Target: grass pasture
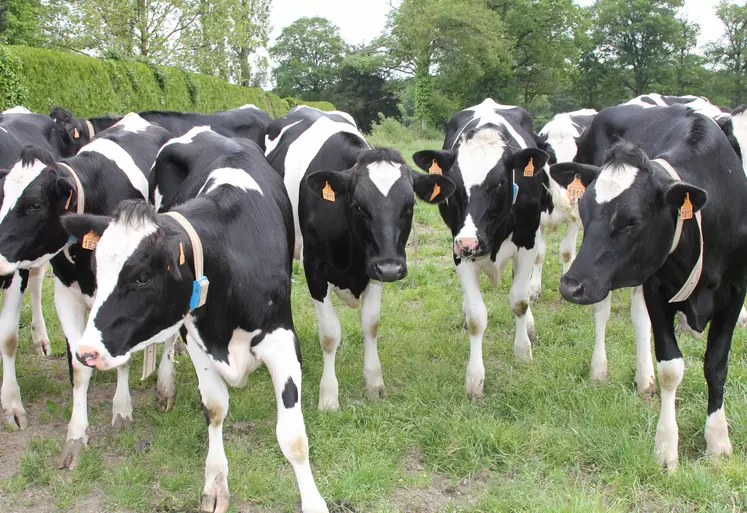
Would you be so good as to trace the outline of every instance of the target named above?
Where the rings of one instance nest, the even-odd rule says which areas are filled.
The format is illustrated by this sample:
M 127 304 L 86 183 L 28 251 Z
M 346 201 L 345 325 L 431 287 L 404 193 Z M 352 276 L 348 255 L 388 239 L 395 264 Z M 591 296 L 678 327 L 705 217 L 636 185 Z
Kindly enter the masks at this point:
M 314 472 L 320 491 L 334 513 L 571 512 L 747 512 L 747 352 L 745 331 L 736 332 L 726 390 L 727 413 L 735 456 L 713 468 L 705 456 L 706 387 L 702 371 L 704 344 L 683 336 L 680 343 L 686 358 L 686 375 L 679 390 L 680 470 L 674 474 L 659 468 L 653 451 L 659 401 L 637 397 L 633 386 L 635 351 L 627 291 L 615 292 L 608 334 L 609 381 L 597 387 L 588 380 L 593 338 L 592 309 L 564 303 L 557 291 L 560 269 L 557 252 L 560 234 L 550 236 L 542 295 L 532 306 L 539 338 L 532 364 L 519 363 L 513 356 L 514 319 L 508 307 L 509 271 L 498 288 L 491 288 L 483 277 L 483 293 L 490 317 L 484 345 L 486 376 L 484 400 L 471 404 L 463 388 L 469 346 L 461 306 L 461 293 L 450 256 L 450 237 L 435 208 L 419 204 L 415 213 L 419 249 L 416 263 L 410 247 L 408 278 L 385 288 L 378 343 L 388 398 L 371 405 L 365 399 L 363 375 L 363 340 L 356 311 L 338 305 L 344 338 L 337 359 L 341 410 L 327 414 L 316 411 L 322 360 L 313 311 L 301 267 L 295 266 L 293 302 L 296 327 L 302 344 L 304 377 L 302 398 Z M 23 310 L 18 365 L 19 380 L 31 427 L 24 431 L 0 430 L 0 510 L 10 512 L 161 512 L 194 511 L 199 505 L 208 435 L 192 366 L 186 354 L 178 357 L 176 406 L 168 413 L 160 413 L 155 404 L 155 376 L 139 383 L 141 357 L 134 358 L 131 379 L 135 425 L 118 435 L 111 431 L 111 402 L 117 373 L 94 373 L 89 394 L 90 444 L 80 467 L 74 471 L 56 470 L 55 460 L 65 436 L 72 401 L 63 337 L 54 312 L 51 283 L 46 283 L 44 305 L 54 355 L 46 360 L 33 355 L 29 333 L 31 310 L 27 303 Z M 275 402 L 268 373 L 263 367 L 250 377 L 246 388 L 232 390 L 230 411 L 224 429 L 233 512 L 300 512 L 294 474 L 279 450 L 275 437 Z M 406 154 L 440 142 L 409 142 L 400 148 Z

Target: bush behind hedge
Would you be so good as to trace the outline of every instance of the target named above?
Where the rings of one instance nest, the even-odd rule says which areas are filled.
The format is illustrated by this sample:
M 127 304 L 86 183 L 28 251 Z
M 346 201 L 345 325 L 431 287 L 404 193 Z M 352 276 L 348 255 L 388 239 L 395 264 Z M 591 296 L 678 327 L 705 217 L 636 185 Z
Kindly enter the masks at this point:
M 293 98 L 283 99 L 272 93 L 256 88 L 249 88 L 231 84 L 215 77 L 188 72 L 176 68 L 153 65 L 135 61 L 103 60 L 82 55 L 21 46 L 0 46 L 0 110 L 20 105 L 41 113 L 49 112 L 53 106 L 64 106 L 78 116 L 88 117 L 109 113 L 124 113 L 132 111 L 159 110 L 210 112 L 228 109 L 251 103 L 265 110 L 273 117 L 283 116 L 294 104 L 303 103 L 325 110 L 335 110 L 330 102 L 301 102 Z

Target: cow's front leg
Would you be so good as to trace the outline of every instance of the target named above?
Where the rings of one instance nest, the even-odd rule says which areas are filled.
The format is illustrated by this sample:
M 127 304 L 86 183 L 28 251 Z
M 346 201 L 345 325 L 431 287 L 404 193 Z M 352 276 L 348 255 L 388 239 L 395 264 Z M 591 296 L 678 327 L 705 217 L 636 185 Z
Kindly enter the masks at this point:
M 536 342 L 536 334 L 534 326 L 534 321 L 529 302 L 529 283 L 536 254 L 536 248 L 528 249 L 520 247 L 514 257 L 514 266 L 515 274 L 509 294 L 510 307 L 515 316 L 516 328 L 514 347 L 515 356 L 521 361 L 532 361 L 532 342 Z
M 637 392 L 644 395 L 652 395 L 656 392 L 656 387 L 651 349 L 651 322 L 647 310 L 642 286 L 631 288 L 631 317 L 635 335 L 636 347 L 636 371 L 634 380 L 636 385 Z
M 20 318 L 23 298 L 22 281 L 20 274 L 16 272 L 9 287 L 3 291 L 2 311 L 0 311 L 0 352 L 3 364 L 3 373 L 2 388 L 0 388 L 0 402 L 2 406 L 4 424 L 9 427 L 24 429 L 28 426 L 27 415 L 22 403 L 21 395 L 16 373 L 16 359 L 18 343 L 18 329 Z
M 29 269 L 29 288 L 32 311 L 31 333 L 33 346 L 37 355 L 42 356 L 49 356 L 51 353 L 51 346 L 43 314 L 42 305 L 42 290 L 43 280 L 49 264 L 45 264 L 36 268 Z
M 121 431 L 130 427 L 133 421 L 133 411 L 131 398 L 129 388 L 129 375 L 130 365 L 129 362 L 117 368 L 117 382 L 116 389 L 112 404 L 112 425 L 115 432 Z
M 463 260 L 457 265 L 456 270 L 463 293 L 463 309 L 469 334 L 470 346 L 470 354 L 466 374 L 466 390 L 469 397 L 474 401 L 482 399 L 485 375 L 482 351 L 483 336 L 487 325 L 487 310 L 481 295 L 479 283 L 479 267 L 473 262 Z
M 377 341 L 383 286 L 381 282 L 371 280 L 363 294 L 360 316 L 361 325 L 364 337 L 364 375 L 368 400 L 373 402 L 385 396 L 385 387 L 383 379 L 383 374 L 377 350 Z
M 225 454 L 222 431 L 223 423 L 228 411 L 229 403 L 229 393 L 225 382 L 209 357 L 195 339 L 188 335 L 187 342 L 187 350 L 197 373 L 204 413 L 208 424 L 208 440 L 209 444 L 205 470 L 205 482 L 203 490 L 200 511 L 210 513 L 224 513 L 228 510 L 230 503 L 230 496 L 227 479 L 228 473 L 228 462 Z
M 594 312 L 595 334 L 594 347 L 591 362 L 591 377 L 592 383 L 596 384 L 606 381 L 608 376 L 608 366 L 606 350 L 606 327 L 610 316 L 611 308 L 611 292 L 601 301 L 593 305 Z
M 281 450 L 294 469 L 301 497 L 303 513 L 329 513 L 326 504 L 318 490 L 312 475 L 309 460 L 308 441 L 301 406 L 301 391 L 302 373 L 297 350 L 298 340 L 293 330 L 279 329 L 268 334 L 254 350 L 256 354 L 267 366 L 273 381 L 277 401 L 278 415 L 276 430 L 277 437 Z
M 543 266 L 546 256 L 547 245 L 543 228 L 540 226 L 536 233 L 535 242 L 536 254 L 535 258 L 529 286 L 529 297 L 531 301 L 535 301 L 540 297 L 542 286 L 542 278 Z
M 566 230 L 560 244 L 560 256 L 563 274 L 565 274 L 569 269 L 575 258 L 576 251 L 577 237 L 580 227 L 580 220 L 571 220 L 569 219 L 566 224 Z
M 174 356 L 175 348 L 179 334 L 167 339 L 164 343 L 162 357 L 159 365 L 157 382 L 156 387 L 156 401 L 158 406 L 161 411 L 170 411 L 174 406 L 176 390 Z
M 74 469 L 79 463 L 80 457 L 88 441 L 87 392 L 92 373 L 92 369 L 79 362 L 76 356 L 77 345 L 81 338 L 84 330 L 86 318 L 86 306 L 72 290 L 55 277 L 55 306 L 62 328 L 67 340 L 68 356 L 70 364 L 71 378 L 73 386 L 73 406 L 66 439 L 58 463 L 58 467 Z
M 331 288 L 328 287 L 327 294 L 322 301 L 313 301 L 315 313 L 318 321 L 320 342 L 323 352 L 323 373 L 320 386 L 318 409 L 322 411 L 339 409 L 338 384 L 335 371 L 335 364 L 336 352 L 340 344 L 341 334 L 341 327 L 331 299 Z

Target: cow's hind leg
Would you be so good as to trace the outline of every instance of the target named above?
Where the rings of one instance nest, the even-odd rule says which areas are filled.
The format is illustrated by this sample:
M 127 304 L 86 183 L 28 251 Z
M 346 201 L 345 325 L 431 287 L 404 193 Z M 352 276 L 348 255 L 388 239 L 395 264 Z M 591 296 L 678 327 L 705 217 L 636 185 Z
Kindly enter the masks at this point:
M 171 410 L 174 406 L 176 390 L 174 355 L 176 343 L 179 335 L 178 334 L 167 339 L 164 343 L 163 351 L 161 361 L 159 365 L 156 389 L 156 401 L 160 410 L 165 411 Z
M 467 367 L 465 383 L 468 396 L 474 401 L 482 399 L 485 375 L 482 351 L 483 336 L 487 325 L 487 310 L 481 295 L 479 283 L 479 269 L 474 262 L 462 261 L 456 266 L 456 271 L 459 278 L 463 294 L 463 309 L 469 333 L 470 347 L 469 361 Z
M 364 292 L 360 314 L 361 325 L 364 337 L 364 376 L 366 384 L 367 398 L 372 402 L 385 396 L 385 388 L 382 369 L 378 355 L 377 344 L 378 329 L 379 325 L 383 283 L 371 280 Z
M 43 280 L 49 264 L 45 264 L 36 268 L 29 269 L 29 288 L 32 311 L 32 316 L 31 333 L 33 346 L 37 355 L 42 356 L 49 356 L 51 353 L 51 347 L 42 310 L 42 290 Z
M 2 309 L 0 313 L 0 352 L 3 364 L 3 374 L 2 387 L 0 391 L 0 402 L 2 406 L 4 424 L 9 427 L 24 429 L 28 426 L 27 415 L 22 403 L 20 388 L 17 381 L 16 370 L 16 360 L 18 341 L 18 329 L 23 298 L 22 281 L 22 276 L 18 272 L 14 274 L 8 288 L 4 290 Z
M 298 340 L 293 330 L 277 329 L 267 335 L 254 349 L 255 353 L 268 367 L 273 383 L 277 400 L 278 416 L 276 430 L 277 437 L 281 450 L 294 469 L 301 497 L 303 513 L 329 513 L 326 504 L 319 492 L 313 478 L 309 462 L 308 440 L 301 408 L 301 366 L 298 357 Z
M 318 409 L 323 411 L 339 409 L 338 384 L 335 371 L 335 364 L 336 352 L 340 344 L 341 334 L 341 327 L 331 299 L 331 292 L 328 287 L 327 294 L 322 301 L 313 301 L 314 307 L 318 322 L 320 343 L 323 351 L 323 372 L 320 387 Z
M 208 424 L 208 454 L 206 459 L 205 478 L 200 511 L 210 513 L 224 513 L 228 510 L 230 503 L 230 496 L 228 486 L 228 462 L 225 454 L 222 431 L 223 423 L 229 409 L 229 395 L 226 383 L 215 367 L 213 362 L 194 338 L 188 335 L 187 344 L 187 350 L 197 373 L 204 413 Z

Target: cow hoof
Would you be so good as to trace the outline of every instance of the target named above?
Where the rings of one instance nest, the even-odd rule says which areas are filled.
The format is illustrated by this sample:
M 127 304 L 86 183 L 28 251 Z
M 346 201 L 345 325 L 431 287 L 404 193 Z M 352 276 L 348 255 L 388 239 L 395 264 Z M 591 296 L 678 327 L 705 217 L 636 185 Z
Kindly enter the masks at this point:
M 74 440 L 67 440 L 63 446 L 57 465 L 59 469 L 70 468 L 68 469 L 73 470 L 79 466 L 80 458 L 84 450 L 86 445 L 83 439 L 76 439 Z
M 34 341 L 33 344 L 34 350 L 36 355 L 42 357 L 47 357 L 51 355 L 51 347 L 50 342 L 48 338 L 45 338 L 38 341 Z
M 26 413 L 22 406 L 18 408 L 8 409 L 4 411 L 4 424 L 9 428 L 13 430 L 19 429 L 22 430 L 26 429 L 28 426 L 28 422 Z
M 386 393 L 385 386 L 382 384 L 378 386 L 367 387 L 367 395 L 368 401 L 372 403 L 376 402 L 380 399 L 384 399 L 386 397 Z
M 220 482 L 220 478 L 216 478 L 215 488 L 213 488 L 209 493 L 203 493 L 202 498 L 200 511 L 206 513 L 225 513 L 228 511 L 230 504 L 230 495 L 228 489 L 223 486 Z
M 482 399 L 483 395 L 484 379 L 475 380 L 471 379 L 467 379 L 466 384 L 466 391 L 469 398 L 472 402 L 478 402 Z
M 309 502 L 302 505 L 302 513 L 329 513 L 329 510 L 324 500 L 320 496 L 317 500 L 313 501 L 307 501 Z
M 591 381 L 594 386 L 598 386 L 607 381 L 608 379 L 607 369 L 606 368 L 600 371 L 592 372 L 591 377 Z
M 112 421 L 113 432 L 118 433 L 128 428 L 132 425 L 133 421 L 130 417 L 124 417 L 118 413 Z
M 529 338 L 531 347 L 535 347 L 537 345 L 538 341 L 538 337 L 535 329 L 534 326 L 532 326 L 526 330 Z
M 534 302 L 538 300 L 541 294 L 541 288 L 539 287 L 531 287 L 529 291 L 529 297 L 530 301 Z
M 175 403 L 175 399 L 174 395 L 162 394 L 158 389 L 156 392 L 156 403 L 160 411 L 167 412 L 173 409 Z
M 654 397 L 657 393 L 657 389 L 655 381 L 651 376 L 648 386 L 637 384 L 637 393 L 645 397 Z
M 318 411 L 334 411 L 339 409 L 339 401 L 337 397 L 332 397 L 328 398 L 320 398 L 318 406 Z

